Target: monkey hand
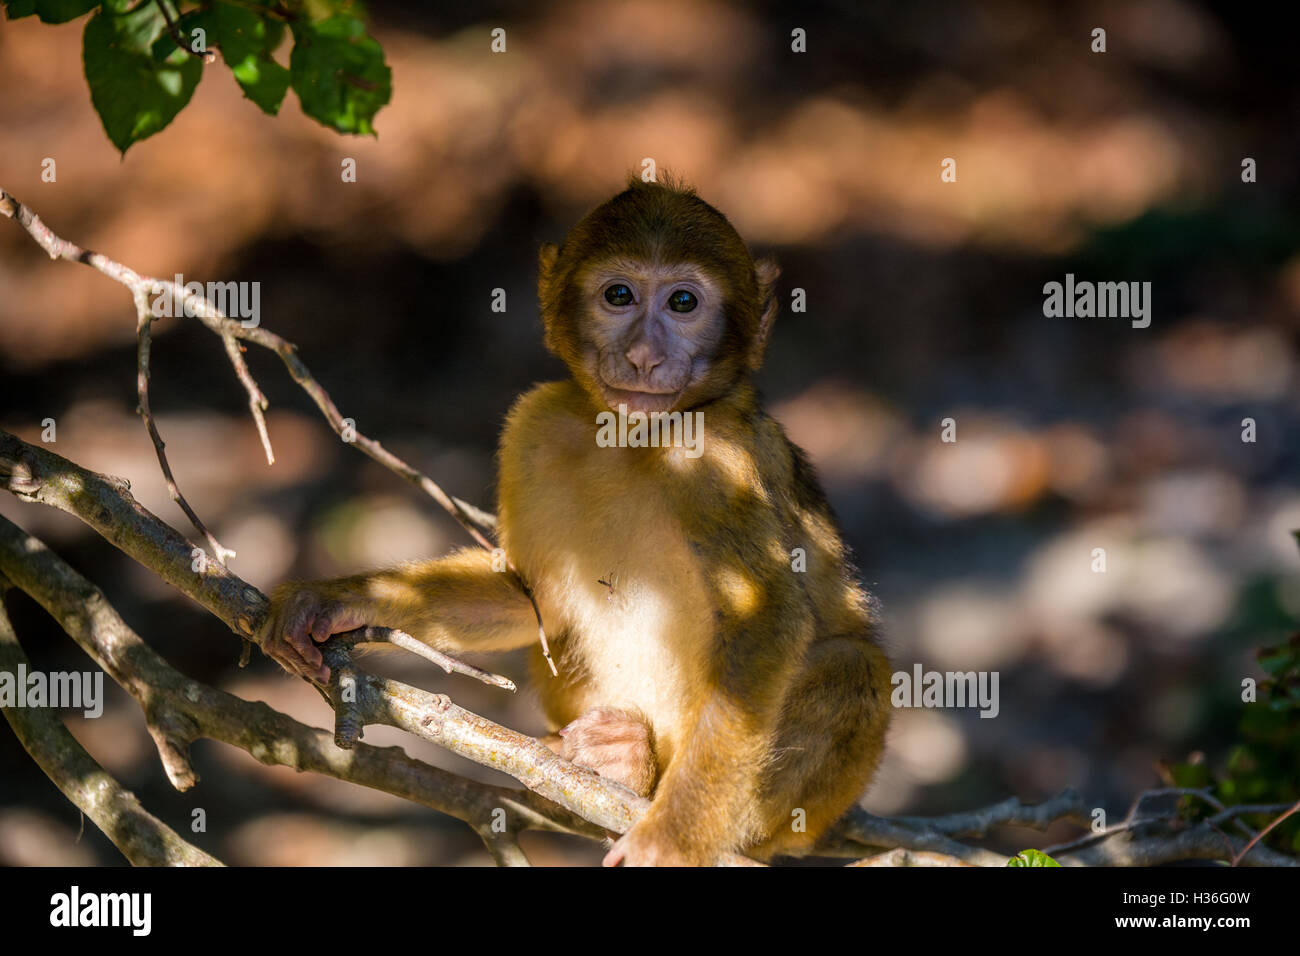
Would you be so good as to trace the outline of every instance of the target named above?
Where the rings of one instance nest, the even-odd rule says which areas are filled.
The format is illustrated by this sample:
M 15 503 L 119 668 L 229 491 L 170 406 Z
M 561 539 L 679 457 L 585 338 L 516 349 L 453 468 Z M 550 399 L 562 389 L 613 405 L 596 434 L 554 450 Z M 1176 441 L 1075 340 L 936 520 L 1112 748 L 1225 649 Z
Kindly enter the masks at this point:
M 673 838 L 672 830 L 647 817 L 637 823 L 625 834 L 617 840 L 604 858 L 603 865 L 610 867 L 621 865 L 628 867 L 659 866 L 690 866 L 707 865 L 712 861 L 699 858 L 682 847 Z
M 367 623 L 363 607 L 347 603 L 336 596 L 340 586 L 333 582 L 289 583 L 276 588 L 271 594 L 271 609 L 258 635 L 258 641 L 264 653 L 277 661 L 288 673 L 324 683 L 328 679 L 329 670 L 316 643 L 325 641 L 333 634 L 349 631 Z

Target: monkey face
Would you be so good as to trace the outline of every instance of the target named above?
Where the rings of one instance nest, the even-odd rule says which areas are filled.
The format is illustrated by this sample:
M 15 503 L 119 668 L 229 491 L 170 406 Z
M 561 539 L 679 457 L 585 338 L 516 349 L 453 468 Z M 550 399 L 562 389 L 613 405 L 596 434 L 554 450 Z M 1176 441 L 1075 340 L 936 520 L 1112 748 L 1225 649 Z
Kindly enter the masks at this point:
M 539 257 L 539 294 L 547 346 L 567 364 L 574 377 L 598 405 L 616 410 L 621 403 L 631 411 L 652 412 L 691 408 L 728 395 L 742 377 L 758 368 L 775 309 L 772 291 L 777 269 L 768 259 L 757 263 L 724 215 L 681 185 L 640 182 L 634 178 L 625 190 L 591 212 L 577 224 L 561 246 L 542 244 Z
M 693 263 L 663 265 L 620 256 L 589 269 L 582 283 L 584 304 L 587 312 L 585 351 L 597 396 L 613 410 L 624 404 L 629 411 L 655 412 L 670 411 L 680 403 L 688 404 L 705 380 L 724 334 L 723 286 L 705 270 Z

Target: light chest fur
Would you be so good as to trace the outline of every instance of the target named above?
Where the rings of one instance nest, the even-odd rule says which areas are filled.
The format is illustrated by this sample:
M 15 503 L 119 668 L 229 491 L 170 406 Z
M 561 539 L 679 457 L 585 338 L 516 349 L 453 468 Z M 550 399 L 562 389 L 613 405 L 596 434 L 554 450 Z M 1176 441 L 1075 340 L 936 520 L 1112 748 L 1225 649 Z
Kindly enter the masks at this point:
M 555 401 L 561 385 L 544 385 L 524 396 L 512 411 L 503 447 L 513 451 L 501 461 L 500 507 L 505 549 L 532 585 L 562 672 L 560 679 L 542 678 L 541 694 L 552 721 L 567 721 L 596 706 L 638 708 L 651 720 L 664 761 L 677 745 L 689 715 L 683 713 L 683 701 L 699 699 L 687 676 L 705 674 L 713 636 L 713 611 L 688 534 L 665 491 L 660 468 L 699 468 L 699 459 L 687 459 L 682 449 L 607 448 L 596 446 L 594 417 L 587 421 L 582 400 Z

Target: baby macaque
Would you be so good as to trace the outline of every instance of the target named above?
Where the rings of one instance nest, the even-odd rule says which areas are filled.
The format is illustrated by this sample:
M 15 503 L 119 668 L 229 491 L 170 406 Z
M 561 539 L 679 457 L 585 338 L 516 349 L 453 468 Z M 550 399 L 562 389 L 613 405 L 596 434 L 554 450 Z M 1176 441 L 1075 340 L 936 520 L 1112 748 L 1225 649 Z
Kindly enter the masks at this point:
M 517 399 L 501 437 L 498 500 L 500 544 L 534 592 L 560 674 L 552 678 L 538 650 L 536 686 L 563 756 L 651 798 L 650 810 L 608 851 L 606 865 L 707 865 L 733 850 L 762 859 L 807 848 L 861 795 L 879 762 L 889 717 L 890 669 L 878 642 L 873 601 L 859 584 L 829 507 L 805 455 L 762 408 L 752 384 L 775 313 L 775 264 L 754 258 L 727 219 L 688 188 L 637 181 L 584 217 L 562 244 L 541 248 L 539 290 L 547 346 L 567 364 L 571 378 L 537 386 Z M 443 652 L 508 650 L 537 643 L 535 615 L 512 575 L 495 569 L 491 553 L 477 548 L 434 560 L 327 582 L 286 584 L 277 589 L 261 643 L 286 669 L 318 680 L 327 676 L 316 642 L 366 624 L 399 628 Z

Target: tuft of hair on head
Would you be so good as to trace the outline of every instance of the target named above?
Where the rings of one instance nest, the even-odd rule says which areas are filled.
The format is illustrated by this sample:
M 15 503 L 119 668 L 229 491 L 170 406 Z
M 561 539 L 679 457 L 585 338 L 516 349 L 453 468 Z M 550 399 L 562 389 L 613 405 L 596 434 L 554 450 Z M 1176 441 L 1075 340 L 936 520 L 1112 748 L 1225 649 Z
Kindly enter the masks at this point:
M 656 179 L 648 181 L 643 180 L 639 174 L 635 172 L 629 173 L 626 185 L 627 190 L 644 190 L 662 189 L 683 196 L 696 197 L 696 189 L 681 175 L 671 170 L 666 169 L 656 173 Z

